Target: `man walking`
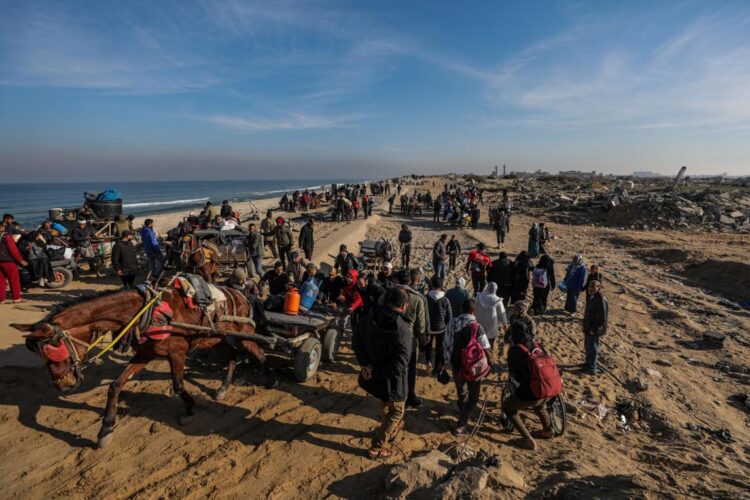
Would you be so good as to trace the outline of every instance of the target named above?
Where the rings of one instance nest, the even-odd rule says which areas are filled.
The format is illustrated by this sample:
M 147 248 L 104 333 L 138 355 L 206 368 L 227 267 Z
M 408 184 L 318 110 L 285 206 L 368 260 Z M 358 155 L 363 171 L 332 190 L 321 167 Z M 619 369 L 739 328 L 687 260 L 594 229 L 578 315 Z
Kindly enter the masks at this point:
M 476 306 L 474 299 L 469 299 L 464 302 L 461 315 L 451 320 L 447 327 L 443 344 L 444 358 L 451 366 L 458 397 L 459 417 L 457 425 L 453 432 L 456 436 L 466 434 L 466 427 L 470 418 L 475 410 L 480 397 L 481 379 L 472 381 L 466 379 L 462 374 L 462 351 L 474 337 L 484 351 L 488 364 L 492 364 L 491 345 L 482 327 L 477 321 L 475 316 Z
M 140 231 L 143 249 L 147 257 L 149 267 L 152 279 L 158 279 L 164 267 L 165 259 L 161 251 L 156 233 L 153 227 L 154 220 L 149 218 L 144 221 L 144 224 Z
M 274 237 L 276 241 L 280 259 L 285 269 L 286 269 L 287 264 L 291 262 L 291 251 L 293 243 L 293 236 L 290 227 L 286 225 L 283 217 L 278 217 L 276 221 L 276 226 L 274 230 Z
M 441 279 L 445 278 L 445 263 L 447 255 L 447 249 L 446 247 L 447 235 L 443 233 L 435 244 L 433 248 L 432 262 L 435 276 Z
M 495 220 L 493 224 L 493 229 L 495 230 L 498 249 L 504 244 L 507 228 L 507 221 L 505 217 L 504 213 L 501 212 Z
M 435 222 L 439 222 L 440 220 L 440 214 L 442 206 L 441 202 L 439 197 L 437 197 L 434 202 L 433 205 L 433 221 Z
M 411 251 L 411 244 L 413 237 L 412 232 L 406 224 L 403 224 L 400 232 L 398 238 L 400 244 L 402 267 L 407 268 L 409 267 Z
M 256 274 L 259 276 L 263 276 L 264 237 L 258 230 L 254 223 L 250 223 L 248 227 L 249 234 L 247 239 L 248 255 L 248 274 L 251 278 Z
M 500 252 L 499 258 L 492 262 L 492 266 L 488 275 L 488 281 L 497 284 L 498 293 L 503 300 L 504 305 L 507 309 L 510 303 L 512 288 L 513 264 L 510 260 L 505 252 Z
M 368 393 L 381 400 L 383 408 L 381 423 L 376 430 L 368 456 L 373 459 L 390 457 L 391 451 L 388 445 L 404 427 L 405 402 L 408 392 L 408 366 L 412 353 L 413 340 L 411 331 L 401 316 L 406 311 L 409 304 L 407 294 L 400 288 L 391 288 L 384 295 L 381 306 L 377 306 L 360 321 L 352 337 L 352 346 L 361 369 L 358 384 Z
M 113 247 L 111 257 L 112 265 L 121 280 L 125 290 L 132 290 L 133 288 L 135 279 L 139 269 L 135 247 L 132 242 L 132 234 L 128 229 L 121 232 L 120 238 Z
M 267 210 L 266 218 L 261 221 L 261 234 L 263 237 L 264 245 L 270 248 L 274 259 L 278 259 L 278 251 L 275 242 L 274 238 L 275 234 L 274 230 L 275 228 L 275 224 L 273 218 L 273 213 L 271 210 Z
M 300 230 L 298 242 L 300 248 L 304 253 L 306 259 L 311 260 L 313 255 L 314 245 L 314 220 L 311 216 L 305 225 L 304 224 Z
M 601 292 L 601 282 L 594 280 L 589 283 L 588 291 L 589 297 L 586 304 L 583 321 L 585 360 L 583 367 L 584 372 L 594 375 L 598 374 L 597 361 L 599 350 L 601 337 L 606 334 L 608 321 L 608 302 Z
M 491 261 L 488 255 L 484 252 L 485 248 L 485 244 L 481 242 L 477 244 L 476 249 L 471 251 L 467 259 L 466 268 L 466 272 L 470 273 L 475 296 L 485 288 L 487 272 L 491 267 Z
M 457 240 L 454 233 L 446 246 L 449 258 L 449 269 L 454 270 L 456 266 L 457 258 L 461 253 L 461 246 L 459 240 Z

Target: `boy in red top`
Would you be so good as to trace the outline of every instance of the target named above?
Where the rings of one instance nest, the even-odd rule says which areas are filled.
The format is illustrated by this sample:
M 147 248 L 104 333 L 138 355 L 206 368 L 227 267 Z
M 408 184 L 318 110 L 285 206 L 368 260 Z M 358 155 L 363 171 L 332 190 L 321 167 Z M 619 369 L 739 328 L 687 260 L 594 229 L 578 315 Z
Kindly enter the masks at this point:
M 352 322 L 352 328 L 356 327 L 356 323 L 359 315 L 359 309 L 363 307 L 364 302 L 357 288 L 358 270 L 350 269 L 345 277 L 345 285 L 338 300 L 346 309 L 345 312 L 349 315 Z
M 0 232 L 0 304 L 4 303 L 6 299 L 6 279 L 10 285 L 12 299 L 12 303 L 22 302 L 21 295 L 21 286 L 18 265 L 25 266 L 29 265 L 23 258 L 11 234 L 5 231 L 4 226 Z
M 474 297 L 483 290 L 486 283 L 486 279 L 488 272 L 492 265 L 489 256 L 484 252 L 485 248 L 485 244 L 480 241 L 475 249 L 471 251 L 467 259 L 466 268 L 466 272 L 470 273 L 474 291 Z

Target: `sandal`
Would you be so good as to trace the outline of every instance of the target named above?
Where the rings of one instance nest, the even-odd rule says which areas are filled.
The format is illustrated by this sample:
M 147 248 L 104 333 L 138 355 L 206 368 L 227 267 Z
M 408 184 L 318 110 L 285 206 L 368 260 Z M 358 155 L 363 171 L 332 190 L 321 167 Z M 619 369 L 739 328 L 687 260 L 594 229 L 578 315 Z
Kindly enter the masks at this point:
M 386 458 L 390 457 L 392 453 L 390 449 L 383 447 L 382 448 L 372 447 L 368 453 L 369 458 L 374 459 Z
M 394 430 L 389 436 L 389 441 L 393 441 L 404 428 L 405 424 L 403 419 L 397 425 L 397 426 Z

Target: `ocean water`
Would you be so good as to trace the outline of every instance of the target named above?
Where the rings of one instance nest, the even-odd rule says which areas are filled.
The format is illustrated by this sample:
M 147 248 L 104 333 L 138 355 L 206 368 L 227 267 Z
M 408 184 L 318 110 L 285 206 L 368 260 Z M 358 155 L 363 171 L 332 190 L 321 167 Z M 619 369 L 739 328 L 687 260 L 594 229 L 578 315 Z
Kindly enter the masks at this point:
M 280 196 L 285 192 L 291 193 L 295 190 L 315 189 L 335 183 L 361 183 L 362 179 L 346 179 L 288 180 L 207 181 L 182 181 L 87 183 L 36 183 L 0 184 L 0 213 L 12 213 L 20 224 L 29 227 L 35 227 L 47 217 L 49 208 L 73 208 L 80 207 L 84 200 L 84 192 L 98 193 L 108 188 L 120 190 L 124 214 L 141 215 L 202 207 L 209 200 L 215 204 L 220 204 L 222 200 L 242 201 Z

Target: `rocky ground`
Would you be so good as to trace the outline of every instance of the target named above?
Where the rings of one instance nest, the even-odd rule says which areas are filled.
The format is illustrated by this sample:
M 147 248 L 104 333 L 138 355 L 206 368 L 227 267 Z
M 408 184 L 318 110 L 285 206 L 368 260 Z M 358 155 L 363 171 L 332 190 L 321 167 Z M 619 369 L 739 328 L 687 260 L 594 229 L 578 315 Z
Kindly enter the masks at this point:
M 196 418 L 185 427 L 178 424 L 181 401 L 171 396 L 167 364 L 155 364 L 125 387 L 121 401 L 121 415 L 112 446 L 101 451 L 94 448 L 108 385 L 127 360 L 116 356 L 90 371 L 81 390 L 65 397 L 53 391 L 47 372 L 40 367 L 4 366 L 0 368 L 0 481 L 6 497 L 154 497 L 351 498 L 399 496 L 455 498 L 468 491 L 477 498 L 557 497 L 566 498 L 615 497 L 741 497 L 750 491 L 746 470 L 750 469 L 750 410 L 744 400 L 750 378 L 748 354 L 750 313 L 734 306 L 748 289 L 749 236 L 731 233 L 703 234 L 680 231 L 638 231 L 552 224 L 550 252 L 557 262 L 558 278 L 572 255 L 581 250 L 588 264 L 599 263 L 606 277 L 605 292 L 610 302 L 610 329 L 602 350 L 605 373 L 597 377 L 580 374 L 576 367 L 582 360 L 581 312 L 574 318 L 560 312 L 564 300 L 559 292 L 552 295 L 550 312 L 539 319 L 541 338 L 564 372 L 565 396 L 570 412 L 565 436 L 540 443 L 535 453 L 515 447 L 516 435 L 503 433 L 496 418 L 501 374 L 495 374 L 483 389 L 488 415 L 463 457 L 474 457 L 446 481 L 446 474 L 463 442 L 450 435 L 456 416 L 453 385 L 441 385 L 423 371 L 417 387 L 425 406 L 406 415 L 406 430 L 396 442 L 394 456 L 384 463 L 365 458 L 369 432 L 376 424 L 378 404 L 357 388 L 357 367 L 346 343 L 337 362 L 323 366 L 315 379 L 301 385 L 294 380 L 287 359 L 272 360 L 282 384 L 274 390 L 262 388 L 262 376 L 253 364 L 241 364 L 236 383 L 221 404 L 212 398 L 220 383 L 219 360 L 200 356 L 188 367 L 187 386 L 200 400 Z M 427 216 L 407 220 L 415 234 L 414 264 L 427 264 L 433 243 L 441 232 L 458 234 L 466 251 L 480 240 L 489 243 L 495 255 L 494 235 L 485 221 L 477 231 L 446 229 Z M 380 213 L 372 219 L 330 229 L 320 254 L 331 255 L 340 241 L 395 235 L 403 218 Z M 516 215 L 504 249 L 513 255 L 525 248 L 530 216 Z M 707 329 L 728 335 L 723 348 L 712 348 L 700 340 Z M 426 468 L 413 463 L 416 458 L 437 449 L 446 456 L 428 455 Z M 637 410 L 620 417 L 626 403 Z M 19 335 L 3 326 L 2 336 Z M 18 341 L 6 350 L 23 350 Z M 407 489 L 399 477 L 411 478 Z M 539 425 L 530 416 L 532 430 Z

